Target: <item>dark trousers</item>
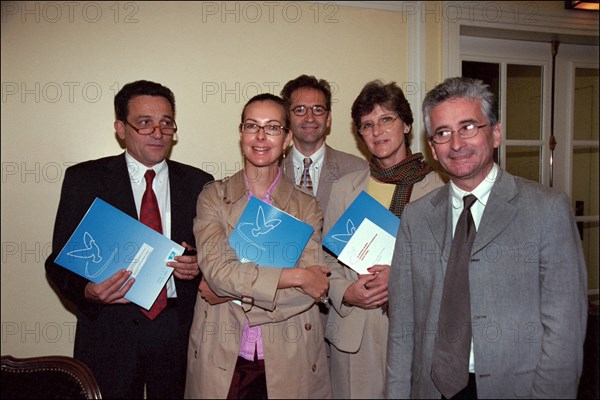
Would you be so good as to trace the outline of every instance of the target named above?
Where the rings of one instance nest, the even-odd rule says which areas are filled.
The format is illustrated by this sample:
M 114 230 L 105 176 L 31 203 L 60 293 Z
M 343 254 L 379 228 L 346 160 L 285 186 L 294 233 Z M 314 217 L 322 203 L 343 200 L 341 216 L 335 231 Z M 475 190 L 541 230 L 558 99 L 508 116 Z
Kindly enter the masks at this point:
M 477 399 L 477 395 L 476 382 L 475 374 L 471 373 L 470 372 L 467 386 L 450 399 L 454 399 L 458 400 Z M 446 399 L 442 394 L 441 399 L 446 400 Z
M 251 361 L 238 357 L 227 399 L 268 399 L 265 369 L 264 364 L 264 360 L 257 360 Z
M 169 300 L 169 306 L 152 322 L 140 312 L 139 307 L 134 304 L 106 306 L 95 321 L 81 316 L 78 322 L 74 353 L 76 358 L 84 362 L 93 372 L 99 385 L 103 398 L 144 398 L 144 391 L 147 399 L 160 398 L 183 398 L 185 382 L 186 354 L 187 345 L 186 336 L 181 330 L 175 301 Z

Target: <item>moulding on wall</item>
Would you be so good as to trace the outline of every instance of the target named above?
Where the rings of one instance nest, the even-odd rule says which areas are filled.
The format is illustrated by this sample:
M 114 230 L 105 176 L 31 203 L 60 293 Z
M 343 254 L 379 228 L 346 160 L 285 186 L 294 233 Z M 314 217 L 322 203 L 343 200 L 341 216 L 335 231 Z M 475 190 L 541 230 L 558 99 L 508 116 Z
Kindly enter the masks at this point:
M 561 34 L 588 36 L 598 37 L 598 13 L 561 9 L 543 8 L 535 1 L 506 2 L 486 1 L 471 2 L 465 1 L 443 1 L 437 2 L 415 1 L 317 1 L 317 3 L 337 4 L 343 6 L 375 9 L 413 14 L 420 12 L 425 17 L 438 11 L 445 22 L 466 25 L 494 27 L 504 30 L 538 31 Z
M 392 11 L 406 14 L 405 21 L 413 26 L 419 22 L 429 21 L 428 18 L 438 18 L 442 26 L 441 50 L 443 63 L 442 78 L 460 74 L 459 51 L 459 35 L 545 42 L 557 40 L 563 43 L 593 45 L 599 45 L 599 26 L 598 13 L 563 9 L 544 8 L 534 1 L 508 2 L 485 1 L 471 2 L 444 1 L 438 2 L 412 1 L 320 1 L 316 3 L 325 3 L 343 6 Z M 423 31 L 409 29 L 409 42 L 423 43 Z M 425 61 L 420 56 L 413 61 L 419 64 L 411 66 L 413 71 L 420 71 Z

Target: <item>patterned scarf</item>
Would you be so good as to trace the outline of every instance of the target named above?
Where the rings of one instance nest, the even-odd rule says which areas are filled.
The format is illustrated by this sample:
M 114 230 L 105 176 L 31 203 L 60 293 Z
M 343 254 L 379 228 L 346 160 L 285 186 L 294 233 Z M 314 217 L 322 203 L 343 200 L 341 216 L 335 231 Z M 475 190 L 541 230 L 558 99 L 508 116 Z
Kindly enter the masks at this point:
M 424 179 L 427 174 L 431 171 L 431 168 L 421 153 L 412 154 L 407 147 L 407 158 L 392 167 L 385 169 L 381 168 L 375 158 L 371 158 L 370 165 L 371 176 L 379 181 L 396 185 L 393 195 L 389 210 L 395 215 L 400 218 L 406 204 L 409 202 L 414 184 Z

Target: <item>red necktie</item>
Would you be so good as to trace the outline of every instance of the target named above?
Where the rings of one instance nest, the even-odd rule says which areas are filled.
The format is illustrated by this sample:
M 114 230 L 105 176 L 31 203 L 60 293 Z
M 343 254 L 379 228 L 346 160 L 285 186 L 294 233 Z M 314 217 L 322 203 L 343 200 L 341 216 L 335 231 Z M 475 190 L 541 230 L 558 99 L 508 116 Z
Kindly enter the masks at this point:
M 150 169 L 144 175 L 146 183 L 146 189 L 143 195 L 140 212 L 140 221 L 151 228 L 162 234 L 162 226 L 160 212 L 156 196 L 152 188 L 152 183 L 156 173 L 154 170 Z M 142 308 L 139 310 L 151 320 L 155 319 L 161 311 L 165 309 L 167 304 L 167 300 L 166 285 L 162 289 L 157 299 L 149 311 Z

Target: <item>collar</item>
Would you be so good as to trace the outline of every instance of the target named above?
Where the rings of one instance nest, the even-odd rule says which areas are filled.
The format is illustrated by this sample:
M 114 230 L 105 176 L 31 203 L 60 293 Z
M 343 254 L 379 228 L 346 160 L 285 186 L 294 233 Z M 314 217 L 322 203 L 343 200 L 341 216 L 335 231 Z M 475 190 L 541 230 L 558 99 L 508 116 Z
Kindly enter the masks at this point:
M 272 203 L 272 194 L 277 184 L 280 180 L 282 175 L 282 171 L 281 168 L 278 168 L 278 173 L 274 180 L 268 188 L 266 192 L 264 197 L 260 199 L 270 204 Z M 244 181 L 247 189 L 248 197 L 255 196 L 255 194 L 251 192 L 248 188 L 248 179 L 244 169 Z
M 157 183 L 161 184 L 168 174 L 168 169 L 166 160 L 164 160 L 150 168 L 144 165 L 137 160 L 132 157 L 126 150 L 125 153 L 125 159 L 128 171 L 130 178 L 132 184 L 141 185 L 144 180 L 144 175 L 148 169 L 153 169 L 156 173 L 156 178 Z
M 245 183 L 244 170 L 242 169 L 232 176 L 223 180 L 225 185 L 224 196 L 229 202 L 236 203 L 242 199 L 245 199 L 244 195 L 248 196 L 248 190 Z M 274 206 L 283 210 L 287 205 L 295 188 L 295 184 L 287 179 L 279 179 L 279 181 L 274 188 L 271 197 Z
M 312 161 L 311 168 L 318 168 L 323 162 L 325 154 L 325 150 L 326 146 L 324 143 L 317 151 L 310 156 Z M 295 146 L 292 146 L 292 152 L 293 164 L 296 169 L 303 169 L 303 164 L 305 156 L 297 150 Z
M 472 194 L 476 196 L 478 202 L 485 206 L 492 188 L 497 177 L 499 168 L 495 162 L 492 168 L 484 180 L 471 192 L 467 192 L 459 188 L 451 181 L 451 187 L 450 194 L 453 208 L 458 209 L 462 209 L 463 205 L 463 197 L 468 194 Z

